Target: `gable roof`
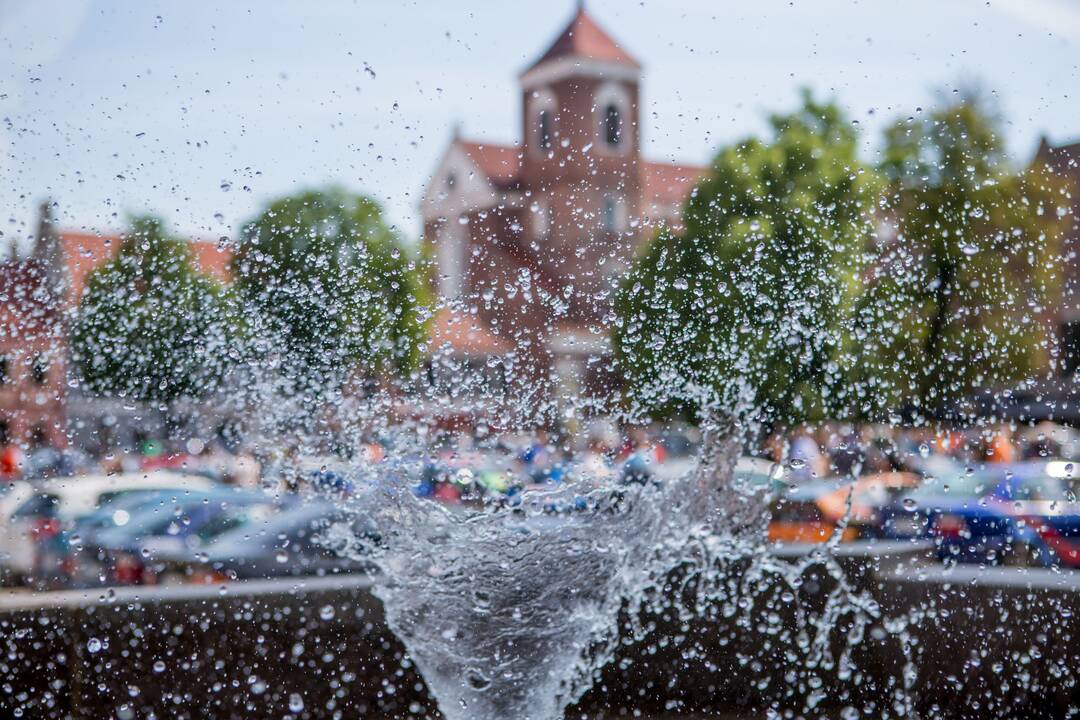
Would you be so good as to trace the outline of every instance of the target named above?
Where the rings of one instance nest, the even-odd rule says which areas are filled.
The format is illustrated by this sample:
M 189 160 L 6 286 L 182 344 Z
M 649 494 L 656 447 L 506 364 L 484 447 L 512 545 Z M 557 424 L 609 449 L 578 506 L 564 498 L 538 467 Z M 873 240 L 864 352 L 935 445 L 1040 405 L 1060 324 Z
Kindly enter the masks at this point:
M 122 236 L 92 233 L 79 231 L 60 230 L 56 233 L 57 245 L 61 257 L 57 259 L 64 264 L 60 274 L 67 289 L 69 303 L 78 302 L 84 292 L 89 273 L 114 257 L 123 241 Z M 231 277 L 229 268 L 232 255 L 231 249 L 216 242 L 204 240 L 189 241 L 195 266 L 201 271 L 221 282 L 227 282 Z
M 622 64 L 637 68 L 641 67 L 639 62 L 627 52 L 608 34 L 596 22 L 585 10 L 582 3 L 570 22 L 538 60 L 529 66 L 525 72 L 547 62 L 564 57 L 576 57 Z
M 1040 161 L 1048 165 L 1057 172 L 1070 172 L 1080 175 L 1080 141 L 1055 146 L 1050 144 L 1047 138 L 1043 137 L 1040 141 L 1039 147 L 1036 153 L 1036 161 Z
M 522 163 L 521 151 L 519 147 L 457 140 L 457 144 L 464 152 L 491 181 L 496 186 L 505 189 L 510 188 L 518 182 Z
M 662 203 L 684 205 L 693 189 L 709 172 L 708 168 L 702 166 L 664 162 L 642 162 L 642 195 L 645 203 Z

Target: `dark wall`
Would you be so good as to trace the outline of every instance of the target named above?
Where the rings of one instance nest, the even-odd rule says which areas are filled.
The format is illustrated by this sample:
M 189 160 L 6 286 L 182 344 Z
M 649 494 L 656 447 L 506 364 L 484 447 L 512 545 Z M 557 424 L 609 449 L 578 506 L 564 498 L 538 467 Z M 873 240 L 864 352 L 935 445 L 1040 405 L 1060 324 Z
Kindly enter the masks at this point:
M 848 611 L 827 622 L 830 653 L 807 651 L 805 641 L 818 631 L 809 621 L 828 610 L 824 599 L 839 581 L 819 566 L 807 570 L 797 587 L 746 577 L 735 567 L 716 601 L 686 614 L 677 602 L 666 612 L 651 615 L 635 633 L 628 628 L 616 660 L 604 669 L 596 686 L 567 717 L 628 717 L 637 709 L 644 717 L 761 716 L 766 707 L 823 717 L 912 715 L 953 718 L 1064 717 L 1080 703 L 1076 682 L 1080 653 L 1076 635 L 1080 581 L 1045 571 L 993 571 L 949 575 L 936 568 L 876 571 L 873 561 L 847 558 L 842 580 L 871 600 L 865 625 Z M 9 717 L 42 718 L 335 718 L 434 717 L 434 705 L 399 643 L 385 627 L 379 604 L 355 576 L 342 584 L 325 578 L 300 588 L 295 580 L 179 591 L 128 589 L 111 596 L 50 593 L 42 609 L 29 598 L 7 598 L 0 608 L 0 714 Z M 672 574 L 668 596 L 692 596 L 694 581 Z

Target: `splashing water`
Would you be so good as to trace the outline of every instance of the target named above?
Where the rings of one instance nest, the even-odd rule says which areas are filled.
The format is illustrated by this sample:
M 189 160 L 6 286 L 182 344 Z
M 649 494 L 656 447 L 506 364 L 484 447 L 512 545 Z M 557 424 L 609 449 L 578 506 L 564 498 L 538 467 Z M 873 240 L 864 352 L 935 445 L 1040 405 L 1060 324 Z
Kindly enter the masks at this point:
M 382 574 L 373 589 L 384 605 L 389 626 L 404 643 L 448 720 L 522 718 L 529 720 L 555 720 L 592 685 L 601 669 L 614 657 L 622 616 L 641 637 L 640 615 L 671 605 L 669 594 L 660 591 L 672 570 L 679 567 L 683 580 L 681 612 L 689 618 L 715 598 L 751 593 L 754 586 L 779 576 L 795 587 L 806 565 L 777 562 L 764 551 L 765 497 L 738 489 L 731 480 L 739 446 L 734 433 L 714 426 L 705 432 L 704 450 L 693 472 L 644 484 L 614 485 L 583 477 L 552 490 L 527 490 L 516 504 L 462 510 L 417 497 L 411 487 L 419 472 L 416 453 L 368 469 L 379 474 L 370 484 L 374 489 L 355 498 L 351 508 L 379 531 L 377 546 L 339 525 L 334 541 L 348 552 L 371 552 Z M 854 613 L 868 621 L 876 609 L 840 582 L 830 597 L 812 640 L 814 664 L 836 666 L 829 653 L 829 629 L 843 613 Z M 741 561 L 749 566 L 733 586 L 729 569 Z

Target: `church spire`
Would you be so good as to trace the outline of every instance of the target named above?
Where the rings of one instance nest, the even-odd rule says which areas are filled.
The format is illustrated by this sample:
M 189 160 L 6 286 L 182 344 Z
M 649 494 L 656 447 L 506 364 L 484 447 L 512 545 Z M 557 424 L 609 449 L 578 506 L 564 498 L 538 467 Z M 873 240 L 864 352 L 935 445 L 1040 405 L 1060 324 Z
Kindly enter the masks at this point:
M 585 0 L 577 0 L 577 11 L 569 23 L 541 56 L 522 73 L 524 75 L 534 68 L 550 61 L 570 57 L 601 61 L 640 69 L 638 61 L 621 47 L 585 10 Z

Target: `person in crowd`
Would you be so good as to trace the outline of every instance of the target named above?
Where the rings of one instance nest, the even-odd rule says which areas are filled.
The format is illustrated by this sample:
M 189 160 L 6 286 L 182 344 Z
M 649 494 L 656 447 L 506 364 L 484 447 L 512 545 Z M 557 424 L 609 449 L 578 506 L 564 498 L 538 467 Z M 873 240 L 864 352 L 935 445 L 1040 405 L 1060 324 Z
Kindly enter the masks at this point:
M 831 469 L 837 475 L 845 477 L 853 476 L 859 473 L 865 460 L 865 453 L 859 441 L 858 433 L 853 426 L 845 426 L 831 433 L 827 447 Z
M 792 434 L 789 451 L 789 466 L 792 472 L 792 479 L 798 481 L 804 481 L 815 478 L 821 478 L 828 475 L 828 461 L 822 452 L 814 435 L 806 425 L 799 425 Z
M 587 447 L 581 459 L 579 466 L 582 476 L 597 485 L 601 484 L 613 478 L 615 474 L 613 459 L 613 442 L 610 431 L 605 428 L 597 426 L 590 431 Z
M 9 444 L 0 449 L 0 477 L 5 482 L 10 482 L 21 477 L 22 471 L 25 461 L 25 456 L 21 449 L 15 444 Z
M 39 513 L 33 520 L 31 531 L 34 547 L 33 575 L 38 585 L 45 589 L 66 586 L 70 576 L 70 549 L 67 534 L 58 513 L 57 502 L 50 500 L 43 503 Z
M 997 428 L 983 436 L 984 444 L 984 460 L 989 463 L 1000 464 L 1016 462 L 1019 458 L 1019 452 L 1013 440 L 1012 429 L 1007 425 L 999 425 Z
M 622 453 L 622 464 L 621 479 L 623 483 L 645 484 L 653 477 L 655 465 L 663 461 L 664 453 L 663 447 L 659 444 L 651 441 L 645 428 L 641 427 L 630 427 L 625 435 L 626 440 Z
M 763 458 L 775 463 L 780 464 L 784 462 L 787 455 L 788 445 L 787 439 L 782 432 L 773 432 L 767 438 L 764 444 L 763 451 Z

